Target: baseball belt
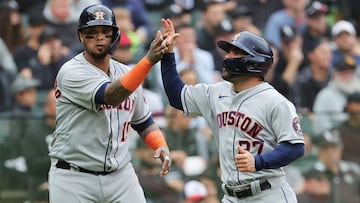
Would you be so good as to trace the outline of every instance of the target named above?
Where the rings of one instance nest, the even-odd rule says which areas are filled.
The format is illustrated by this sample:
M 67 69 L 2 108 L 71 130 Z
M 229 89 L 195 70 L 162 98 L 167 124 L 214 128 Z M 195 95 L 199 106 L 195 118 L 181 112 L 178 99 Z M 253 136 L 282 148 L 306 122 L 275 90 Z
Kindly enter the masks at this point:
M 97 175 L 107 175 L 115 171 L 93 171 L 76 166 L 67 162 L 63 160 L 58 160 L 55 167 L 63 169 L 76 171 L 90 174 Z
M 239 198 L 245 198 L 260 193 L 260 192 L 271 188 L 271 184 L 266 180 L 265 180 L 261 182 L 258 180 L 256 181 L 255 181 L 240 187 L 239 189 L 234 189 L 228 188 L 230 187 L 225 184 L 222 184 L 222 188 L 224 192 L 228 195 Z

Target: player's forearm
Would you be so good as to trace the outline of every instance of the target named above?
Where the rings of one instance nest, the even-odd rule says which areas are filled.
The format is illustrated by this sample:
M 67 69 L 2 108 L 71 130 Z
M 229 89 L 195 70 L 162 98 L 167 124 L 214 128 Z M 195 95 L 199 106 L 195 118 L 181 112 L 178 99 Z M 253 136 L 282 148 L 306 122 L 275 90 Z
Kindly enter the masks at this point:
M 107 105 L 108 104 L 116 105 L 120 103 L 125 99 L 141 85 L 145 79 L 147 75 L 151 69 L 152 65 L 152 62 L 146 57 L 144 57 L 141 61 L 136 64 L 130 71 L 121 77 L 116 81 L 107 86 L 104 93 L 104 101 Z
M 169 54 L 164 54 L 163 58 L 161 61 L 161 69 L 162 79 L 165 91 L 169 100 L 169 103 L 174 107 L 178 109 L 183 110 L 182 104 L 181 101 L 181 93 L 182 89 L 185 85 L 178 74 L 176 68 L 175 57 L 173 53 L 167 53 Z
M 300 143 L 296 144 L 293 144 L 286 142 L 282 143 L 280 143 L 275 149 L 269 152 L 255 156 L 255 165 L 256 171 L 258 171 L 264 169 L 274 169 L 282 167 L 287 165 L 294 161 L 300 157 L 303 156 L 304 152 L 304 144 Z

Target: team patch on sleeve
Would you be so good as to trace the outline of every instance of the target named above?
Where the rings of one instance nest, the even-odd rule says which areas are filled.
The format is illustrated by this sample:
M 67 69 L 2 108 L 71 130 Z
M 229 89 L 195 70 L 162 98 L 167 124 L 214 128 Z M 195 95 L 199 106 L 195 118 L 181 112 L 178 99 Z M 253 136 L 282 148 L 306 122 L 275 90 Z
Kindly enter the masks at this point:
M 303 135 L 301 128 L 300 121 L 298 117 L 295 117 L 292 122 L 292 125 L 295 132 L 300 135 Z

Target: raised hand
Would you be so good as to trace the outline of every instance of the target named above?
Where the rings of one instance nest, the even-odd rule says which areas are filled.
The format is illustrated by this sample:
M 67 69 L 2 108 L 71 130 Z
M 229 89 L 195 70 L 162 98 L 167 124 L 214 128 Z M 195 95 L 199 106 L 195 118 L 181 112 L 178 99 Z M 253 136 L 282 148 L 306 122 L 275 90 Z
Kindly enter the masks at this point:
M 154 64 L 158 62 L 158 61 L 162 59 L 163 54 L 165 53 L 164 49 L 164 45 L 163 40 L 164 42 L 164 38 L 163 34 L 159 31 L 157 31 L 155 39 L 151 42 L 150 47 L 147 53 L 147 57 L 153 65 Z
M 171 20 L 169 19 L 161 19 L 164 34 L 163 35 L 163 46 L 165 47 L 164 50 L 165 53 L 169 53 L 173 52 L 173 48 L 175 44 L 176 40 L 176 38 L 180 36 L 178 33 L 175 33 L 175 29 L 173 24 Z

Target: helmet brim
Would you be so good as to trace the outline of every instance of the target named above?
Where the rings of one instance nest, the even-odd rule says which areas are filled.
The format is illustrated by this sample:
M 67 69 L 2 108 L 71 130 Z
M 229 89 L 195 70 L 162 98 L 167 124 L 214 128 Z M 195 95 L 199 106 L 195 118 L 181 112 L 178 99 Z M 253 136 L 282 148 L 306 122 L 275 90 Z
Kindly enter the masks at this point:
M 231 48 L 232 49 L 240 49 L 232 43 L 225 41 L 221 40 L 217 42 L 217 46 L 223 50 L 227 52 L 229 52 Z

